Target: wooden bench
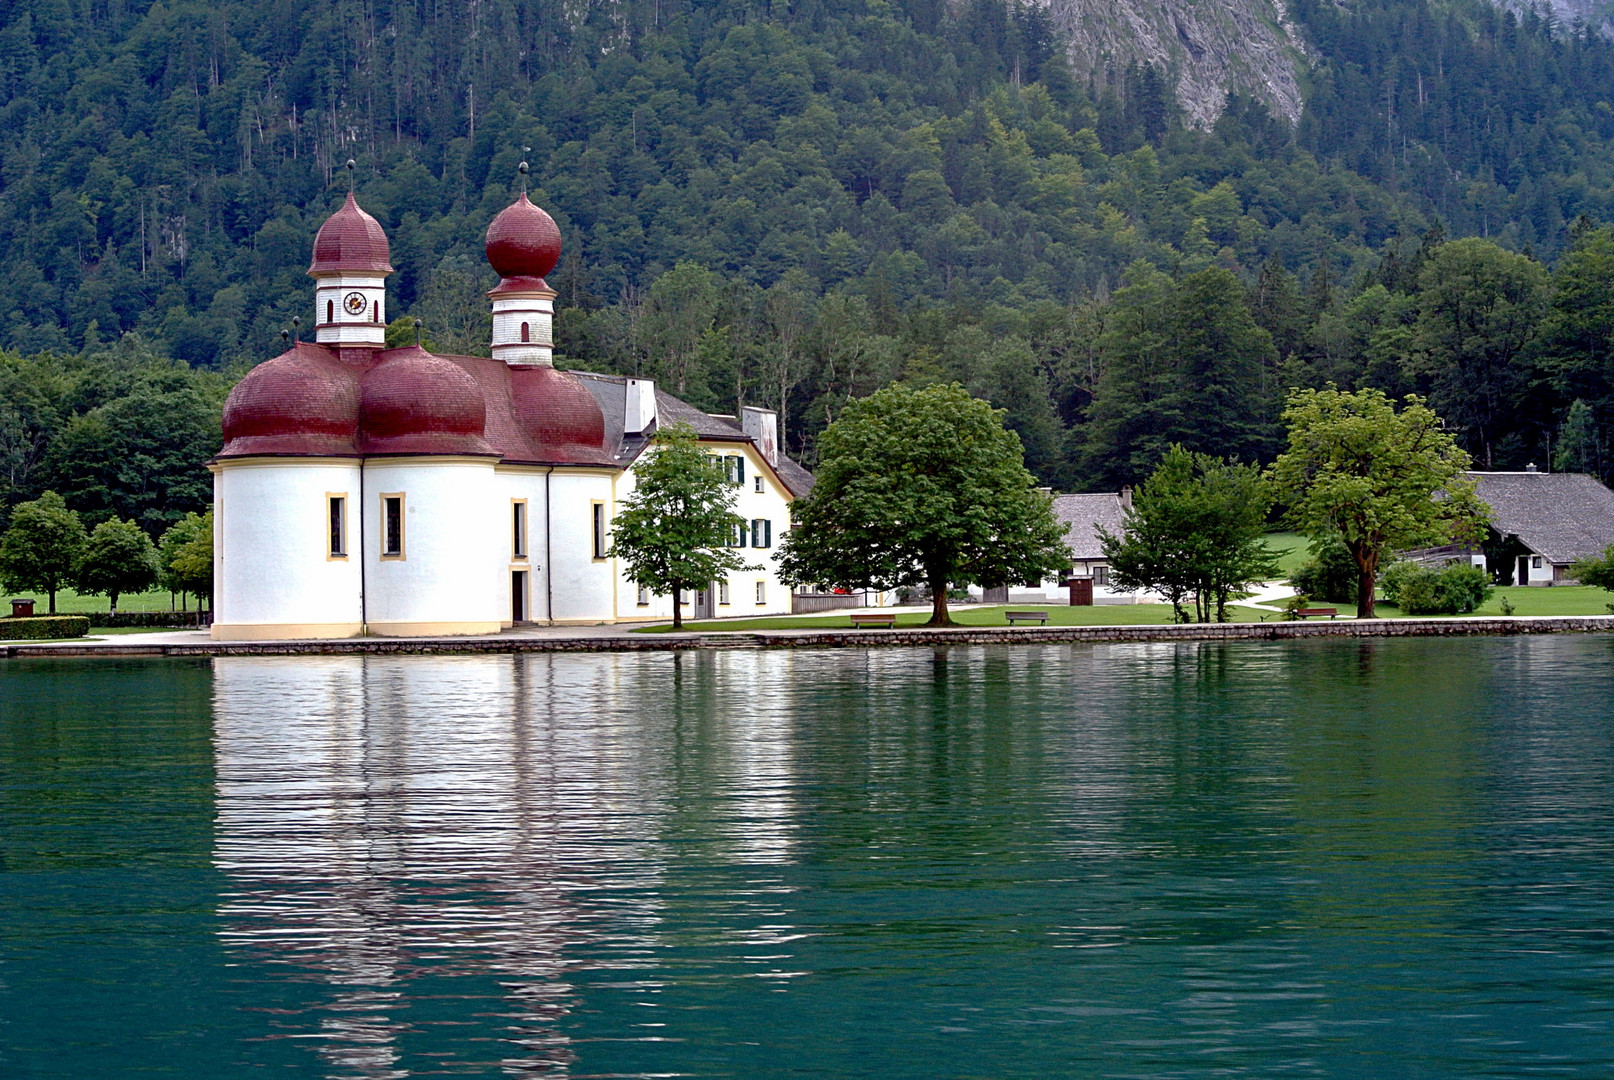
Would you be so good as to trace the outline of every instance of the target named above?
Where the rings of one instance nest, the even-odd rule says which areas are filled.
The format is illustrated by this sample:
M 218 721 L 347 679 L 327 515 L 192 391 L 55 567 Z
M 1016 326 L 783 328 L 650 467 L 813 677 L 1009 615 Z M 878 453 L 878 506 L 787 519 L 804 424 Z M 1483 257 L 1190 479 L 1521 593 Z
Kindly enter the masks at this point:
M 1048 618 L 1048 611 L 1005 611 L 1005 617 L 1008 623 L 1012 625 L 1022 622 L 1034 622 L 1046 625 Z
M 867 627 L 881 626 L 894 629 L 897 617 L 895 613 L 851 613 L 849 617 L 853 627 Z
M 1296 610 L 1295 614 L 1298 619 L 1304 619 L 1311 616 L 1335 618 L 1338 614 L 1337 608 L 1300 608 Z

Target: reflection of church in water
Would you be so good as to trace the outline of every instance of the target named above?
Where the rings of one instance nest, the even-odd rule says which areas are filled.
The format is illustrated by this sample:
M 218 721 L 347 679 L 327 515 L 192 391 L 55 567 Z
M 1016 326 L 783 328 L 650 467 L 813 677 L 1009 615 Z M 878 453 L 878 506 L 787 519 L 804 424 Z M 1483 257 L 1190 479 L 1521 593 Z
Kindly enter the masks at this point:
M 698 849 L 704 865 L 766 867 L 791 860 L 796 817 L 789 709 L 748 713 L 708 743 L 703 767 L 720 771 L 717 789 L 747 796 L 724 821 L 681 822 L 672 667 L 687 660 L 599 655 L 576 656 L 215 658 L 217 805 L 215 866 L 226 875 L 220 934 L 234 961 L 253 969 L 253 981 L 295 983 L 306 1007 L 275 1016 L 268 1035 L 313 1044 L 330 1076 L 378 1078 L 412 1075 L 406 1047 L 431 1031 L 435 1066 L 479 1064 L 512 1075 L 564 1075 L 577 1055 L 569 1031 L 584 983 L 608 983 L 623 1007 L 655 992 L 644 978 L 664 940 L 665 879 L 677 860 Z M 786 678 L 790 657 L 707 658 L 728 685 Z M 757 945 L 755 929 L 734 931 L 737 951 Z M 697 845 L 668 843 L 680 832 L 701 837 Z

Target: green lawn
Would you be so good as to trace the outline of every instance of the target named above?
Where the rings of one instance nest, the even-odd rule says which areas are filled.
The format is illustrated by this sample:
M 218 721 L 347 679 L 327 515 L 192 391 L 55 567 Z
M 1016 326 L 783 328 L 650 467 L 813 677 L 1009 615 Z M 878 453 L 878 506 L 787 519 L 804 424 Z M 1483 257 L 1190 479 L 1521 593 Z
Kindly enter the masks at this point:
M 1277 556 L 1282 576 L 1286 578 L 1294 573 L 1310 556 L 1308 545 L 1309 541 L 1305 536 L 1291 532 L 1269 533 L 1265 538 L 1266 546 Z
M 1003 613 L 1010 610 L 1048 611 L 1048 626 L 1168 624 L 1173 620 L 1170 605 L 1131 604 L 1076 607 L 1057 605 L 962 606 L 951 609 L 953 620 L 960 626 L 1008 626 Z M 852 626 L 846 612 L 825 615 L 781 616 L 766 618 L 685 622 L 684 629 L 690 631 L 740 631 L 782 629 L 805 630 L 844 630 Z M 920 626 L 929 620 L 928 611 L 897 614 L 897 626 Z M 1231 621 L 1257 621 L 1264 612 L 1244 607 L 1229 607 Z M 640 633 L 667 633 L 672 629 L 668 623 L 636 629 Z
M 164 612 L 172 610 L 178 605 L 178 600 L 164 589 L 137 594 L 120 595 L 118 608 L 120 612 Z M 82 595 L 71 589 L 58 590 L 56 601 L 56 614 L 88 614 L 108 611 L 109 603 L 107 597 Z M 0 596 L 5 603 L 3 613 L 9 614 L 9 601 L 12 597 L 36 599 L 36 614 L 48 614 L 48 597 L 42 592 L 24 591 Z M 192 596 L 187 598 L 189 609 L 195 611 L 197 599 Z

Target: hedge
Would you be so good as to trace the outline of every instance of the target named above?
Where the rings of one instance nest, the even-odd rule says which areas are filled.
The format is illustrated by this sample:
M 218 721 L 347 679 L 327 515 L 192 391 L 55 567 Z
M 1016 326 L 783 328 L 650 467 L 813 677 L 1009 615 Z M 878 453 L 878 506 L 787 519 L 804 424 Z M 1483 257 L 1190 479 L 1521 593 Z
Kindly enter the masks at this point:
M 0 618 L 0 639 L 29 640 L 71 638 L 84 636 L 89 632 L 90 618 L 82 615 L 57 615 L 16 618 Z
M 87 614 L 92 626 L 99 628 L 145 627 L 156 628 L 195 628 L 200 625 L 198 611 L 149 612 L 120 612 L 115 615 L 105 612 L 92 612 Z

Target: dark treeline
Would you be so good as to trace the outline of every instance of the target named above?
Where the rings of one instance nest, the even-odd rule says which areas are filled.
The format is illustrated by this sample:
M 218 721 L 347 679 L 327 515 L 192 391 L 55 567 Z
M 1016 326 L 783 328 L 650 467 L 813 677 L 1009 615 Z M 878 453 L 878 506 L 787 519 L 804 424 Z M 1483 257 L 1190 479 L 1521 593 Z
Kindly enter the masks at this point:
M 568 365 L 649 374 L 696 403 L 726 413 L 748 402 L 780 408 L 789 449 L 811 460 L 815 436 L 848 400 L 894 379 L 955 379 L 1007 410 L 1040 477 L 1066 488 L 1131 480 L 1173 438 L 1211 452 L 1269 457 L 1282 387 L 1331 380 L 1429 392 L 1479 457 L 1500 467 L 1542 457 L 1561 428 L 1601 455 L 1611 424 L 1606 330 L 1566 322 L 1566 258 L 1596 263 L 1600 232 L 1584 228 L 1573 258 L 1570 221 L 1614 219 L 1614 45 L 1471 0 L 1294 6 L 1315 53 L 1305 118 L 1294 130 L 1236 95 L 1209 132 L 1183 128 L 1163 74 L 1139 67 L 1091 80 L 1074 78 L 1042 8 L 997 0 L 637 1 L 568 6 L 529 0 L 477 2 L 29 0 L 0 7 L 0 341 L 15 354 L 7 378 L 93 382 L 84 371 L 217 404 L 218 387 L 144 354 L 173 358 L 199 371 L 237 371 L 278 351 L 278 333 L 311 302 L 305 270 L 314 229 L 339 202 L 345 159 L 356 159 L 361 199 L 393 236 L 392 308 L 442 350 L 484 350 L 489 272 L 479 250 L 482 229 L 515 192 L 517 162 L 531 161 L 533 197 L 556 216 L 565 237 L 556 341 Z M 42 414 L 0 394 L 6 504 L 58 483 L 77 456 L 65 433 L 115 402 L 67 397 Z M 69 501 L 88 513 L 129 513 L 88 481 Z M 1475 315 L 1463 303 L 1501 289 L 1513 321 Z M 135 516 L 196 510 L 191 496 L 139 506 Z M 1444 229 L 1495 241 L 1439 243 Z

